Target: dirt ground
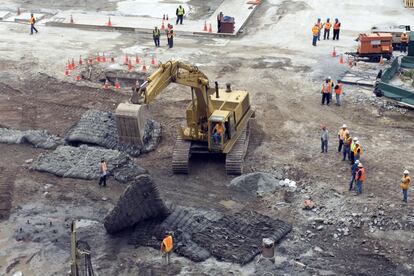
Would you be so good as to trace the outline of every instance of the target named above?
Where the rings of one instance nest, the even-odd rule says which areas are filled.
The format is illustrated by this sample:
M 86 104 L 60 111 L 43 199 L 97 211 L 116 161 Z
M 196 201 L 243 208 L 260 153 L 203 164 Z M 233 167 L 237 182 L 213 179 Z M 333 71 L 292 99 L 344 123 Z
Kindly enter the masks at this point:
M 371 97 L 372 91 L 359 87 L 345 86 L 342 106 L 321 106 L 319 89 L 322 78 L 331 75 L 336 78 L 349 69 L 330 60 L 331 40 L 320 47 L 316 53 L 271 45 L 253 44 L 248 37 L 266 34 L 266 30 L 299 8 L 310 9 L 304 2 L 280 1 L 264 1 L 255 14 L 248 24 L 243 35 L 235 40 L 182 37 L 176 37 L 176 47 L 170 50 L 156 49 L 159 60 L 174 58 L 196 65 L 214 81 L 231 82 L 234 87 L 248 90 L 256 112 L 246 162 L 246 172 L 260 171 L 278 173 L 297 182 L 299 187 L 291 199 L 285 201 L 283 191 L 252 199 L 225 186 L 232 178 L 225 174 L 223 158 L 192 158 L 190 175 L 173 175 L 170 166 L 177 125 L 184 121 L 184 110 L 190 99 L 188 89 L 172 84 L 149 108 L 154 119 L 162 124 L 163 132 L 161 143 L 155 151 L 141 156 L 134 161 L 150 172 L 158 186 L 161 195 L 168 203 L 231 213 L 244 209 L 253 209 L 263 214 L 292 223 L 293 230 L 276 248 L 276 266 L 253 262 L 243 267 L 210 259 L 202 263 L 195 263 L 173 254 L 173 263 L 167 274 L 162 266 L 158 251 L 150 248 L 135 248 L 128 244 L 128 232 L 112 237 L 107 235 L 102 225 L 103 217 L 114 204 L 126 186 L 109 178 L 109 188 L 101 189 L 96 182 L 63 178 L 30 170 L 28 161 L 47 151 L 23 145 L 0 144 L 0 185 L 12 191 L 12 207 L 9 218 L 0 222 L 0 274 L 10 275 L 17 270 L 27 275 L 65 275 L 69 269 L 69 222 L 73 219 L 83 219 L 88 222 L 78 232 L 79 237 L 88 241 L 92 248 L 92 262 L 98 275 L 414 275 L 414 223 L 413 206 L 410 193 L 408 205 L 403 203 L 399 182 L 404 168 L 414 172 L 414 112 L 408 109 L 403 112 L 389 111 L 369 102 L 354 102 L 356 96 Z M 122 56 L 124 51 L 137 47 L 153 52 L 151 38 L 137 34 L 39 27 L 41 33 L 29 37 L 27 25 L 0 22 L 0 32 L 4 38 L 0 43 L 0 126 L 20 129 L 44 129 L 62 137 L 87 109 L 114 111 L 118 104 L 129 99 L 128 91 L 103 90 L 100 85 L 63 77 L 63 69 L 67 58 L 104 51 Z M 362 160 L 367 172 L 367 182 L 361 197 L 349 192 L 350 166 L 337 151 L 337 132 L 343 123 L 348 125 L 352 136 L 358 136 L 364 150 Z M 6 1 L 28 8 L 67 9 L 83 1 L 49 1 L 39 4 L 29 1 Z M 330 132 L 329 154 L 320 154 L 320 124 L 326 124 Z M 16 241 L 14 235 L 20 228 L 27 229 L 33 223 L 39 231 L 23 241 Z M 112 9 L 115 1 L 93 1 L 86 10 Z M 303 200 L 311 198 L 317 206 L 313 211 L 302 211 Z M 192 0 L 190 4 L 206 10 L 205 1 Z M 52 221 L 57 228 L 52 236 L 45 225 Z M 344 36 L 343 40 L 351 40 L 352 35 Z

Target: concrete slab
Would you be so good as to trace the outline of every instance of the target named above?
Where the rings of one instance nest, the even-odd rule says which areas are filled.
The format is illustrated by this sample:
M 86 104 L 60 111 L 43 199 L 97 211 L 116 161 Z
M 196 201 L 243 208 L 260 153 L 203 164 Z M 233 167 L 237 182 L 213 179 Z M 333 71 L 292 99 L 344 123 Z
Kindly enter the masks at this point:
M 24 12 L 19 15 L 16 14 L 12 15 L 11 13 L 6 17 L 3 20 L 3 21 L 8 22 L 27 23 L 28 23 L 31 15 L 32 14 L 28 12 Z M 34 15 L 36 19 L 37 22 L 45 18 L 46 14 L 42 13 L 34 13 Z
M 347 73 L 342 79 L 341 77 L 341 82 L 345 84 L 359 85 L 362 86 L 370 87 L 374 87 L 375 85 L 376 79 L 375 81 L 375 76 L 369 77 L 370 78 L 358 76 L 351 73 Z
M 11 15 L 11 13 L 7 11 L 0 11 L 0 21 L 2 21 L 6 18 Z
M 176 34 L 187 35 L 192 35 L 196 34 L 203 35 L 228 36 L 236 36 L 246 23 L 251 15 L 257 7 L 256 5 L 246 4 L 246 0 L 225 0 L 213 14 L 206 20 L 184 20 L 184 25 L 175 25 L 175 17 L 164 23 L 166 28 L 167 23 L 174 24 L 174 30 Z M 80 28 L 112 29 L 147 33 L 151 33 L 155 25 L 161 28 L 162 22 L 162 18 L 143 16 L 114 16 L 101 12 L 87 12 L 79 13 L 61 12 L 45 22 L 47 26 L 67 27 Z M 222 11 L 224 14 L 235 18 L 235 31 L 231 34 L 217 34 L 217 14 Z M 212 33 L 202 31 L 205 22 L 212 25 Z M 112 26 L 107 25 L 109 18 L 111 19 Z M 69 22 L 72 15 L 74 23 Z

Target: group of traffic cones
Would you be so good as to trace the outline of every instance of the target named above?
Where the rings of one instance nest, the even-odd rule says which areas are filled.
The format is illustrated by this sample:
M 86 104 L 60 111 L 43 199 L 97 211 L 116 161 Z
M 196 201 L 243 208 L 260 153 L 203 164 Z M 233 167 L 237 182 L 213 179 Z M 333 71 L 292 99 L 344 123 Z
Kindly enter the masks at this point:
M 204 24 L 203 31 L 206 32 L 212 33 L 212 26 L 210 23 L 208 28 L 207 26 L 207 23 L 205 20 Z
M 66 76 L 70 76 L 72 70 L 73 71 L 76 67 L 75 59 L 73 58 L 70 60 L 69 58 L 66 64 L 64 75 Z M 81 77 L 79 73 L 75 75 L 75 80 L 80 81 Z M 79 65 L 82 65 L 83 63 L 82 57 L 80 55 L 79 60 Z
M 143 65 L 142 66 L 140 70 L 142 72 L 147 72 L 147 68 L 145 60 L 141 59 L 136 53 L 135 58 L 135 64 L 137 67 L 138 69 L 139 65 Z M 128 71 L 132 71 L 134 67 L 132 61 L 133 60 L 132 57 L 129 57 L 128 54 L 125 54 L 124 61 L 124 65 L 127 65 L 128 69 Z M 150 61 L 150 65 L 156 68 L 157 64 L 154 56 L 152 56 Z
M 165 21 L 169 21 L 168 14 L 166 14 L 168 15 L 164 14 L 162 20 L 161 29 L 160 27 L 161 31 L 164 31 L 165 29 Z

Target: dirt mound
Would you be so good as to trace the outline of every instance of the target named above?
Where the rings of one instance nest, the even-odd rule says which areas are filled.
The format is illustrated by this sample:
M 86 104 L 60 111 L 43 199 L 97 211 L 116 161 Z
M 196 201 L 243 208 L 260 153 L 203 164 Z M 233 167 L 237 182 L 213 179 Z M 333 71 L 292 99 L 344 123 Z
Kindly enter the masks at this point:
M 54 135 L 49 134 L 46 130 L 24 130 L 26 131 L 4 128 L 0 128 L 0 143 L 15 144 L 28 144 L 32 146 L 37 148 L 54 149 L 60 145 L 64 143 L 63 139 L 58 137 Z
M 281 239 L 291 230 L 291 226 L 280 220 L 274 220 L 270 218 L 259 214 L 255 212 L 247 211 L 233 215 L 223 215 L 216 212 L 200 210 L 196 210 L 191 208 L 177 207 L 172 212 L 164 221 L 160 219 L 143 221 L 136 225 L 130 243 L 143 246 L 149 246 L 158 249 L 163 236 L 166 231 L 174 231 L 174 252 L 197 262 L 203 261 L 213 256 L 220 260 L 229 261 L 244 264 L 250 262 L 260 251 L 259 247 L 264 237 L 271 238 L 277 241 Z
M 159 196 L 158 190 L 152 179 L 149 175 L 145 174 L 137 177 L 129 184 L 119 199 L 117 204 L 104 219 L 104 226 L 108 233 L 114 233 L 123 229 L 134 225 L 140 221 L 151 218 L 164 217 L 168 214 L 168 210 L 163 201 Z
M 57 175 L 57 176 L 90 180 L 99 178 L 99 163 L 103 157 L 107 163 L 109 174 L 113 174 L 116 180 L 121 182 L 125 182 L 133 176 L 137 176 L 140 174 L 146 173 L 146 170 L 134 164 L 127 154 L 118 151 L 86 146 L 85 144 L 79 147 L 65 146 L 60 146 L 54 151 L 50 153 L 40 155 L 32 164 L 31 168 L 38 171 L 51 173 Z M 129 174 L 122 174 L 126 169 Z
M 143 138 L 144 144 L 143 146 L 119 144 L 118 139 L 118 133 L 115 118 L 115 114 L 110 112 L 105 112 L 94 110 L 87 110 L 82 116 L 78 123 L 73 126 L 67 133 L 64 140 L 70 145 L 77 146 L 81 144 L 94 145 L 110 149 L 117 149 L 127 153 L 132 156 L 138 156 L 142 153 L 148 152 L 154 150 L 157 146 L 161 137 L 161 125 L 153 120 L 149 120 L 145 123 L 144 136 Z

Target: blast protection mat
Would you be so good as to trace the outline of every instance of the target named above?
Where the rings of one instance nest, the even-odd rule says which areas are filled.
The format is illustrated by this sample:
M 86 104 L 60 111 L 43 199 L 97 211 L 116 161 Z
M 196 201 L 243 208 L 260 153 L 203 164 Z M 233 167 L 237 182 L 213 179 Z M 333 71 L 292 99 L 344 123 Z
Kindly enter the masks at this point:
M 111 234 L 134 225 L 140 221 L 151 218 L 163 218 L 167 216 L 169 212 L 162 199 L 160 198 L 158 189 L 151 177 L 147 174 L 143 174 L 132 180 L 120 197 L 115 207 L 107 215 L 104 220 L 104 225 L 107 232 Z
M 6 128 L 0 128 L 0 143 L 15 144 L 27 144 L 32 146 L 36 148 L 53 149 L 64 143 L 63 139 L 57 136 L 49 134 L 46 130 L 25 130 L 25 131 Z
M 232 215 L 225 215 L 212 211 L 197 210 L 190 208 L 176 207 L 165 220 L 157 219 L 142 221 L 135 226 L 134 232 L 130 240 L 131 244 L 142 246 L 148 246 L 158 249 L 166 231 L 174 231 L 174 252 L 190 259 L 196 262 L 201 262 L 213 256 L 219 260 L 245 264 L 254 259 L 254 257 L 260 253 L 260 247 L 263 238 L 271 238 L 277 241 L 281 239 L 291 231 L 291 226 L 280 220 L 275 220 L 252 211 L 246 211 Z
M 159 143 L 161 136 L 161 126 L 159 123 L 149 119 L 145 124 L 144 137 L 143 135 L 144 146 L 119 144 L 118 139 L 118 133 L 116 125 L 115 114 L 111 112 L 106 112 L 95 110 L 87 110 L 82 116 L 78 123 L 73 126 L 67 133 L 64 140 L 70 145 L 77 146 L 81 144 L 94 145 L 103 147 L 109 149 L 117 149 L 126 153 L 132 156 L 138 156 L 142 153 L 146 153 L 155 149 Z

